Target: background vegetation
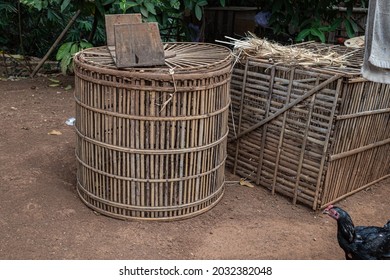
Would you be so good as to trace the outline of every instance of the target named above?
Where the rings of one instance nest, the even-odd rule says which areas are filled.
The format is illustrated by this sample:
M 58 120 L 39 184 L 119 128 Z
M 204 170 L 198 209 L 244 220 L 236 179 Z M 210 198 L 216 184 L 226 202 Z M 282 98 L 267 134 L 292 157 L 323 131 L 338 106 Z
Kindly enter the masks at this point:
M 352 17 L 352 6 L 364 7 L 368 6 L 368 0 L 326 0 L 322 1 L 314 0 L 217 0 L 78 0 L 36 0 L 4 1 L 0 0 L 0 52 L 35 56 L 40 57 L 44 56 L 47 51 L 75 13 L 80 10 L 80 15 L 67 33 L 56 52 L 57 59 L 62 61 L 65 66 L 70 64 L 72 54 L 83 48 L 105 44 L 104 15 L 118 13 L 141 13 L 144 21 L 158 22 L 163 41 L 183 41 L 194 40 L 199 30 L 194 29 L 192 23 L 202 26 L 205 6 L 255 6 L 261 11 L 270 12 L 269 29 L 275 35 L 284 35 L 297 41 L 308 40 L 316 40 L 324 42 L 327 33 L 343 25 L 350 37 L 354 36 L 358 28 Z M 342 18 L 332 6 L 343 6 L 348 10 Z

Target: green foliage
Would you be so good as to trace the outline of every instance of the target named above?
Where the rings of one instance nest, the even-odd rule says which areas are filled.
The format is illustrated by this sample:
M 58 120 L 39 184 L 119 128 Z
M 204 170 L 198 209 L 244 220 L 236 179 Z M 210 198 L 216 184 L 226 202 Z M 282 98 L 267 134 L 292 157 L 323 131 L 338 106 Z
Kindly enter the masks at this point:
M 344 27 L 349 37 L 355 37 L 358 30 L 358 26 L 352 17 L 352 10 L 354 6 L 359 5 L 363 7 L 367 6 L 368 0 L 362 0 L 358 1 L 352 0 L 328 0 L 324 1 L 310 0 L 275 0 L 268 4 L 264 3 L 270 1 L 262 1 L 267 9 L 273 13 L 270 19 L 270 26 L 275 34 L 284 34 L 290 37 L 295 37 L 296 41 L 300 42 L 304 40 L 318 40 L 325 43 L 327 33 L 334 31 L 338 28 Z M 345 7 L 347 12 L 342 14 L 338 13 L 333 7 L 338 7 L 341 6 Z
M 272 12 L 269 24 L 274 34 L 282 34 L 297 41 L 310 40 L 326 41 L 327 33 L 343 26 L 350 37 L 355 36 L 359 28 L 352 16 L 352 9 L 353 5 L 367 6 L 368 0 L 327 0 L 323 1 L 313 0 L 174 0 L 37 0 L 0 1 L 0 50 L 18 53 L 24 51 L 26 55 L 32 55 L 42 57 L 53 43 L 77 10 L 81 10 L 81 14 L 68 32 L 57 52 L 56 58 L 60 61 L 63 70 L 72 71 L 72 57 L 73 53 L 87 47 L 105 45 L 105 14 L 128 13 L 141 13 L 144 22 L 158 22 L 160 31 L 163 41 L 188 41 L 197 39 L 201 34 L 202 30 L 197 30 L 204 22 L 204 8 L 209 5 L 218 6 L 230 5 L 235 6 L 254 6 Z M 348 9 L 341 18 L 332 7 L 342 5 Z
M 0 1 L 0 12 L 9 13 L 16 13 L 17 11 L 17 9 L 13 4 L 2 1 Z
M 60 33 L 66 23 L 67 18 L 66 15 L 61 14 L 57 1 L 31 1 L 21 0 L 21 2 L 17 1 L 0 1 L 0 49 L 13 53 L 23 53 L 27 55 L 39 56 L 43 56 L 55 39 L 55 35 Z M 21 42 L 24 42 L 23 46 Z
M 53 43 L 77 10 L 81 10 L 81 14 L 67 33 L 64 42 L 80 42 L 84 40 L 96 46 L 105 44 L 105 24 L 104 15 L 118 13 L 141 13 L 144 21 L 151 22 L 158 22 L 163 41 L 189 41 L 195 36 L 189 25 L 193 23 L 200 26 L 203 19 L 204 7 L 210 2 L 206 0 L 90 0 L 34 0 L 0 1 L 0 40 L 1 48 L 14 53 L 24 52 L 28 55 L 42 57 Z M 213 0 L 220 5 L 225 5 L 226 0 Z M 19 21 L 19 15 L 21 30 L 14 24 Z
M 320 21 L 318 20 L 314 20 L 309 22 L 310 26 L 300 31 L 298 35 L 296 36 L 295 40 L 298 42 L 304 41 L 306 39 L 310 40 L 314 40 L 318 39 L 323 43 L 327 42 L 326 41 L 326 33 L 328 32 L 335 31 L 337 27 L 339 27 L 342 21 L 342 19 L 341 18 L 337 18 L 329 25 L 322 25 Z
M 151 22 L 158 22 L 161 35 L 164 41 L 186 41 L 191 40 L 192 35 L 191 30 L 188 26 L 190 22 L 194 22 L 198 21 L 199 25 L 201 20 L 203 19 L 204 7 L 209 4 L 207 0 L 119 0 L 115 1 L 111 10 L 105 10 L 109 13 L 141 13 L 144 21 Z M 217 0 L 220 5 L 224 5 L 226 0 Z
M 72 42 L 67 42 L 61 45 L 56 55 L 56 59 L 61 62 L 60 63 L 62 73 L 66 74 L 67 72 L 73 73 L 73 58 L 76 53 L 84 49 L 86 49 L 92 47 L 93 45 L 83 40 L 84 41 Z

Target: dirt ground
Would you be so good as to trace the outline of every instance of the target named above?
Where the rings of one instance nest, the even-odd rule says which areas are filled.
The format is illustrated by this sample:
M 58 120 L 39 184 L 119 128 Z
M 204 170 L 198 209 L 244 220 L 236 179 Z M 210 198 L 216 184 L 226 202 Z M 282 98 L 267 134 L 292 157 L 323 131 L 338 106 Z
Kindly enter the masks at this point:
M 73 127 L 64 124 L 68 118 L 74 116 L 75 106 L 72 89 L 64 89 L 69 85 L 73 85 L 73 77 L 54 77 L 62 81 L 61 86 L 53 87 L 53 82 L 46 77 L 28 79 L 0 81 L 0 259 L 224 259 L 296 259 L 300 260 L 317 259 L 343 259 L 343 253 L 336 242 L 336 223 L 328 217 L 301 205 L 293 206 L 290 200 L 279 196 L 272 196 L 269 191 L 259 187 L 250 188 L 228 183 L 224 197 L 217 206 L 203 214 L 187 220 L 171 222 L 122 221 L 96 214 L 81 202 L 76 191 L 75 135 Z M 339 205 L 348 211 L 357 225 L 383 225 L 390 217 L 390 179 L 387 179 L 340 202 Z M 62 135 L 48 135 L 51 130 L 58 130 Z M 239 179 L 227 172 L 228 181 Z

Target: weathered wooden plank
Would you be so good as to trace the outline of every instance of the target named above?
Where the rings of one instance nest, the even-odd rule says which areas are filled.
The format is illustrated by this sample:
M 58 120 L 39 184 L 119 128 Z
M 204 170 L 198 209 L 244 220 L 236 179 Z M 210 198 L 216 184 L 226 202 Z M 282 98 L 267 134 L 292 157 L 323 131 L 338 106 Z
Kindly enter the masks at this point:
M 106 29 L 107 42 L 107 46 L 114 46 L 115 44 L 114 25 L 123 24 L 130 24 L 141 23 L 142 19 L 141 14 L 114 14 L 112 15 L 105 15 Z
M 164 65 L 165 63 L 163 44 L 161 40 L 157 23 L 139 23 L 137 24 L 124 24 L 114 25 L 115 43 L 116 65 L 119 68 L 142 66 L 151 66 Z

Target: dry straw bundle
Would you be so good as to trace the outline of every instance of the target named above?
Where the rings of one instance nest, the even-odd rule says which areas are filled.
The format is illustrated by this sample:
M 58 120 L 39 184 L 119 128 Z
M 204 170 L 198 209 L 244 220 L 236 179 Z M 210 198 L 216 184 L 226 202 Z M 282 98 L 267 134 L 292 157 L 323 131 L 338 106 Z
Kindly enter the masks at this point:
M 280 44 L 271 42 L 257 37 L 251 33 L 244 39 L 236 39 L 229 37 L 225 37 L 232 42 L 222 42 L 234 46 L 233 52 L 238 59 L 244 59 L 247 57 L 253 57 L 270 60 L 269 62 L 291 66 L 304 66 L 302 67 L 324 66 L 343 67 L 346 62 L 346 58 L 350 56 L 350 53 L 342 55 L 336 52 L 332 51 L 332 46 L 325 50 L 321 47 L 321 51 L 305 47 L 313 42 L 307 42 L 299 44 L 284 46 Z

